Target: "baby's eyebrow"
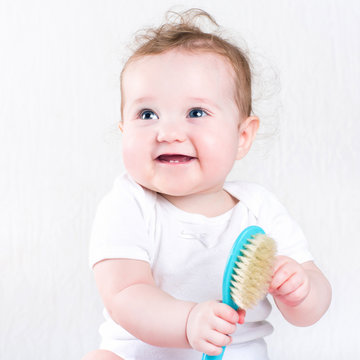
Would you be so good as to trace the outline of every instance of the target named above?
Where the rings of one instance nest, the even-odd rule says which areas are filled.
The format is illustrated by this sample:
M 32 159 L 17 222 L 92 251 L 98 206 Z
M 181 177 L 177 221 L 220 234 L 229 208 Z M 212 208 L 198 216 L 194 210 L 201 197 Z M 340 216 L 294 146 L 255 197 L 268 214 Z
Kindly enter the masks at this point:
M 206 105 L 207 104 L 218 109 L 220 108 L 218 104 L 207 98 L 199 97 L 190 97 L 186 98 L 186 101 L 190 103 L 204 104 Z M 132 105 L 135 106 L 139 104 L 145 103 L 149 103 L 155 100 L 156 98 L 152 96 L 143 96 L 138 98 L 137 98 L 132 101 Z
M 133 103 L 134 105 L 142 103 L 151 101 L 155 99 L 154 97 L 148 96 L 143 96 L 145 97 L 141 97 L 134 100 Z
M 189 97 L 188 100 L 192 102 L 202 103 L 203 104 L 207 104 L 217 108 L 219 108 L 219 106 L 214 102 L 209 99 L 205 98 L 195 97 Z

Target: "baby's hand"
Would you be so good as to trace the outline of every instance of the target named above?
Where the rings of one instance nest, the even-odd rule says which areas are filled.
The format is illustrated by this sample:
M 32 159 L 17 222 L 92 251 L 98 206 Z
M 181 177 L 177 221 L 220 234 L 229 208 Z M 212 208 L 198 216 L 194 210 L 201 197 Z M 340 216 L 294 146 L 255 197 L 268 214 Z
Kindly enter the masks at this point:
M 276 259 L 273 277 L 268 291 L 273 295 L 275 299 L 289 306 L 297 306 L 306 298 L 310 290 L 310 282 L 308 276 L 302 266 L 294 260 L 285 256 L 277 256 Z
M 244 313 L 240 311 L 239 313 L 227 305 L 216 301 L 209 301 L 195 305 L 189 314 L 186 331 L 187 331 L 187 336 L 190 346 L 194 349 L 212 356 L 219 355 L 222 351 L 222 347 L 230 344 L 232 340 L 229 335 L 236 331 L 236 322 L 243 321 Z

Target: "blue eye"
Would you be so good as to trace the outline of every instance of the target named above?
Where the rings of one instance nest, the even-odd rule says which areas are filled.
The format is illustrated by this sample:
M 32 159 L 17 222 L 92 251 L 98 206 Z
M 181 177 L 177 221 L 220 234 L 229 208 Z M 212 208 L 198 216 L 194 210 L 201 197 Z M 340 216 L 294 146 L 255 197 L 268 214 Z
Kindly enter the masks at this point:
M 196 109 L 192 109 L 189 113 L 189 117 L 192 118 L 198 118 L 202 117 L 207 116 L 207 114 L 204 110 L 197 108 Z
M 141 111 L 139 115 L 141 119 L 146 120 L 158 119 L 157 115 L 152 111 L 150 110 L 144 110 L 142 111 Z

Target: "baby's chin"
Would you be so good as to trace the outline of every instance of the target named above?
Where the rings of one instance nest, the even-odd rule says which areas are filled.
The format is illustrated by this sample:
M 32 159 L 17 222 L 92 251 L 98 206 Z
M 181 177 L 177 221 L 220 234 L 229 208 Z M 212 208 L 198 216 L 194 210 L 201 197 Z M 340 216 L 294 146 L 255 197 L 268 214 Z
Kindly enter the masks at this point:
M 189 186 L 189 184 L 184 184 L 184 182 L 179 182 L 169 181 L 162 183 L 154 183 L 156 184 L 146 182 L 139 180 L 138 184 L 147 189 L 153 191 L 162 195 L 165 197 L 184 197 L 192 195 L 196 193 L 197 189 L 192 186 Z
M 172 186 L 166 185 L 168 186 L 162 186 L 150 188 L 149 189 L 158 193 L 164 196 L 165 197 L 182 197 L 189 196 L 195 193 L 195 191 L 192 191 L 188 189 L 185 189 L 181 188 L 181 184 L 180 186 Z

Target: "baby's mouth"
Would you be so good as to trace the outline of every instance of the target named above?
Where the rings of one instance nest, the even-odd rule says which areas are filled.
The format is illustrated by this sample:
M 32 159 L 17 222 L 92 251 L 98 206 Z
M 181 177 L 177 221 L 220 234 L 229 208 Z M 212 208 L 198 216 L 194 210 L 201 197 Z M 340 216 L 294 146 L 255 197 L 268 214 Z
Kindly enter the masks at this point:
M 184 164 L 189 162 L 194 159 L 196 158 L 191 156 L 180 154 L 162 154 L 156 158 L 156 160 L 162 163 L 180 164 Z

